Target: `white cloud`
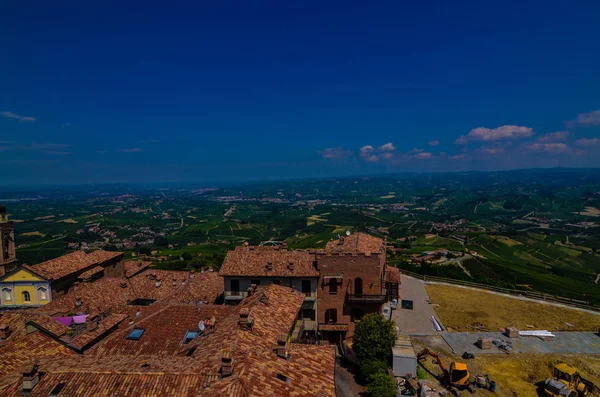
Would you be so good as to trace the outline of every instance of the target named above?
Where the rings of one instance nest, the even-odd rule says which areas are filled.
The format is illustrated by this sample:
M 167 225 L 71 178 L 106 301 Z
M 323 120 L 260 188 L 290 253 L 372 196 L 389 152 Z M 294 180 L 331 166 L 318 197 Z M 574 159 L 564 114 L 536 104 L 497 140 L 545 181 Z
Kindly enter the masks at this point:
M 349 150 L 347 150 L 341 147 L 335 147 L 333 148 L 326 148 L 319 152 L 319 153 L 323 159 L 335 160 L 336 159 L 345 159 L 351 156 L 353 152 Z
M 378 147 L 379 151 L 384 152 L 390 152 L 395 150 L 397 148 L 393 145 L 394 144 L 390 142 Z
M 461 153 L 462 154 L 457 154 L 449 157 L 450 160 L 455 160 L 462 159 L 466 157 L 466 155 Z
M 550 142 L 566 140 L 569 134 L 569 131 L 557 131 L 559 132 L 550 133 L 539 137 L 538 140 L 540 142 Z
M 526 146 L 525 148 L 530 151 L 540 152 L 553 153 L 563 153 L 568 151 L 569 147 L 564 143 L 534 143 Z
M 381 155 L 382 157 L 382 158 L 386 159 L 390 159 L 394 157 L 394 153 L 390 152 L 386 152 Z
M 589 126 L 595 126 L 600 125 L 600 110 L 596 110 L 588 113 L 582 113 L 578 114 L 577 118 L 574 123 L 578 125 Z
M 128 148 L 122 149 L 119 151 L 126 153 L 136 153 L 143 152 L 144 150 L 138 147 L 133 147 L 135 148 Z
M 433 141 L 429 141 L 428 144 L 431 146 L 437 146 L 441 143 L 440 142 L 439 140 L 431 140 Z
M 473 128 L 467 135 L 460 136 L 455 142 L 457 144 L 465 144 L 469 141 L 493 141 L 511 139 L 517 139 L 531 137 L 534 133 L 532 128 L 524 126 L 506 125 L 492 129 L 483 127 Z
M 379 161 L 379 157 L 376 155 L 373 155 L 366 157 L 366 161 L 372 162 L 376 162 Z
M 0 115 L 6 118 L 13 119 L 20 121 L 27 122 L 31 122 L 36 121 L 36 118 L 27 116 L 22 116 L 17 114 L 10 111 L 2 111 L 4 112 L 0 112 Z
M 486 148 L 482 149 L 483 153 L 487 154 L 492 155 L 503 153 L 504 153 L 504 148 L 500 147 L 495 147 L 497 148 Z
M 414 155 L 414 158 L 421 159 L 429 159 L 432 157 L 432 153 L 428 152 L 423 152 L 423 151 Z
M 575 141 L 575 145 L 581 147 L 595 147 L 600 146 L 600 138 L 596 137 L 592 138 L 583 138 Z
M 369 145 L 366 145 L 360 148 L 360 155 L 362 156 L 366 156 L 374 150 L 373 146 Z

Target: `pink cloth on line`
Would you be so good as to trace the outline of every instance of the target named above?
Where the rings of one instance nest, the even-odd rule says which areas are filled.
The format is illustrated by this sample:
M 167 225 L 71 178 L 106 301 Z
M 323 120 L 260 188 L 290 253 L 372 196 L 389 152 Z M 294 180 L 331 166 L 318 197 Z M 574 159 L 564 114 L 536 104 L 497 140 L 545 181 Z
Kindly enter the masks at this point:
M 53 319 L 59 322 L 68 327 L 70 327 L 72 321 L 72 317 L 53 317 Z
M 81 324 L 85 323 L 87 315 L 80 315 L 78 316 L 73 316 L 73 320 L 75 324 Z

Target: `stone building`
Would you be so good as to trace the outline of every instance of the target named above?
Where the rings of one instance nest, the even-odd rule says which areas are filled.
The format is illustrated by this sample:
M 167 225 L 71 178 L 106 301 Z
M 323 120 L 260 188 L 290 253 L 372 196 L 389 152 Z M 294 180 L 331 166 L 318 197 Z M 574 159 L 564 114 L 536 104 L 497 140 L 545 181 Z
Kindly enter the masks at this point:
M 6 207 L 0 205 L 0 277 L 1 277 L 15 269 L 17 264 L 14 234 L 14 222 L 9 221 Z

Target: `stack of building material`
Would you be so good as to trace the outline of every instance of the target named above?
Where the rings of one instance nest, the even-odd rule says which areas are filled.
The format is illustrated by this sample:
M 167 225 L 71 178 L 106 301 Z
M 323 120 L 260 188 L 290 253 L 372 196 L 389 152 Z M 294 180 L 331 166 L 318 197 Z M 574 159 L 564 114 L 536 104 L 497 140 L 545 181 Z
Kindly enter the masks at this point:
M 479 337 L 476 344 L 480 349 L 484 350 L 491 349 L 493 345 L 493 339 L 491 338 L 485 338 Z
M 507 327 L 504 334 L 510 338 L 518 338 L 519 336 L 519 330 L 514 327 Z
M 536 330 L 534 331 L 520 331 L 519 334 L 521 336 L 533 336 L 543 338 L 552 338 L 556 336 L 550 332 L 546 330 Z

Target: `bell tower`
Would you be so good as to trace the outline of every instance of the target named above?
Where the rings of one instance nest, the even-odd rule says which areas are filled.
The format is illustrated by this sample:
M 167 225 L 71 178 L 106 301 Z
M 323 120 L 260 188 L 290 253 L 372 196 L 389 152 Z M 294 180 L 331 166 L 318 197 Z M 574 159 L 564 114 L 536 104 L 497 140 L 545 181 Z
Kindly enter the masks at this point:
M 0 204 L 0 277 L 13 270 L 17 265 L 14 235 L 14 222 L 8 220 L 8 216 L 6 208 Z

